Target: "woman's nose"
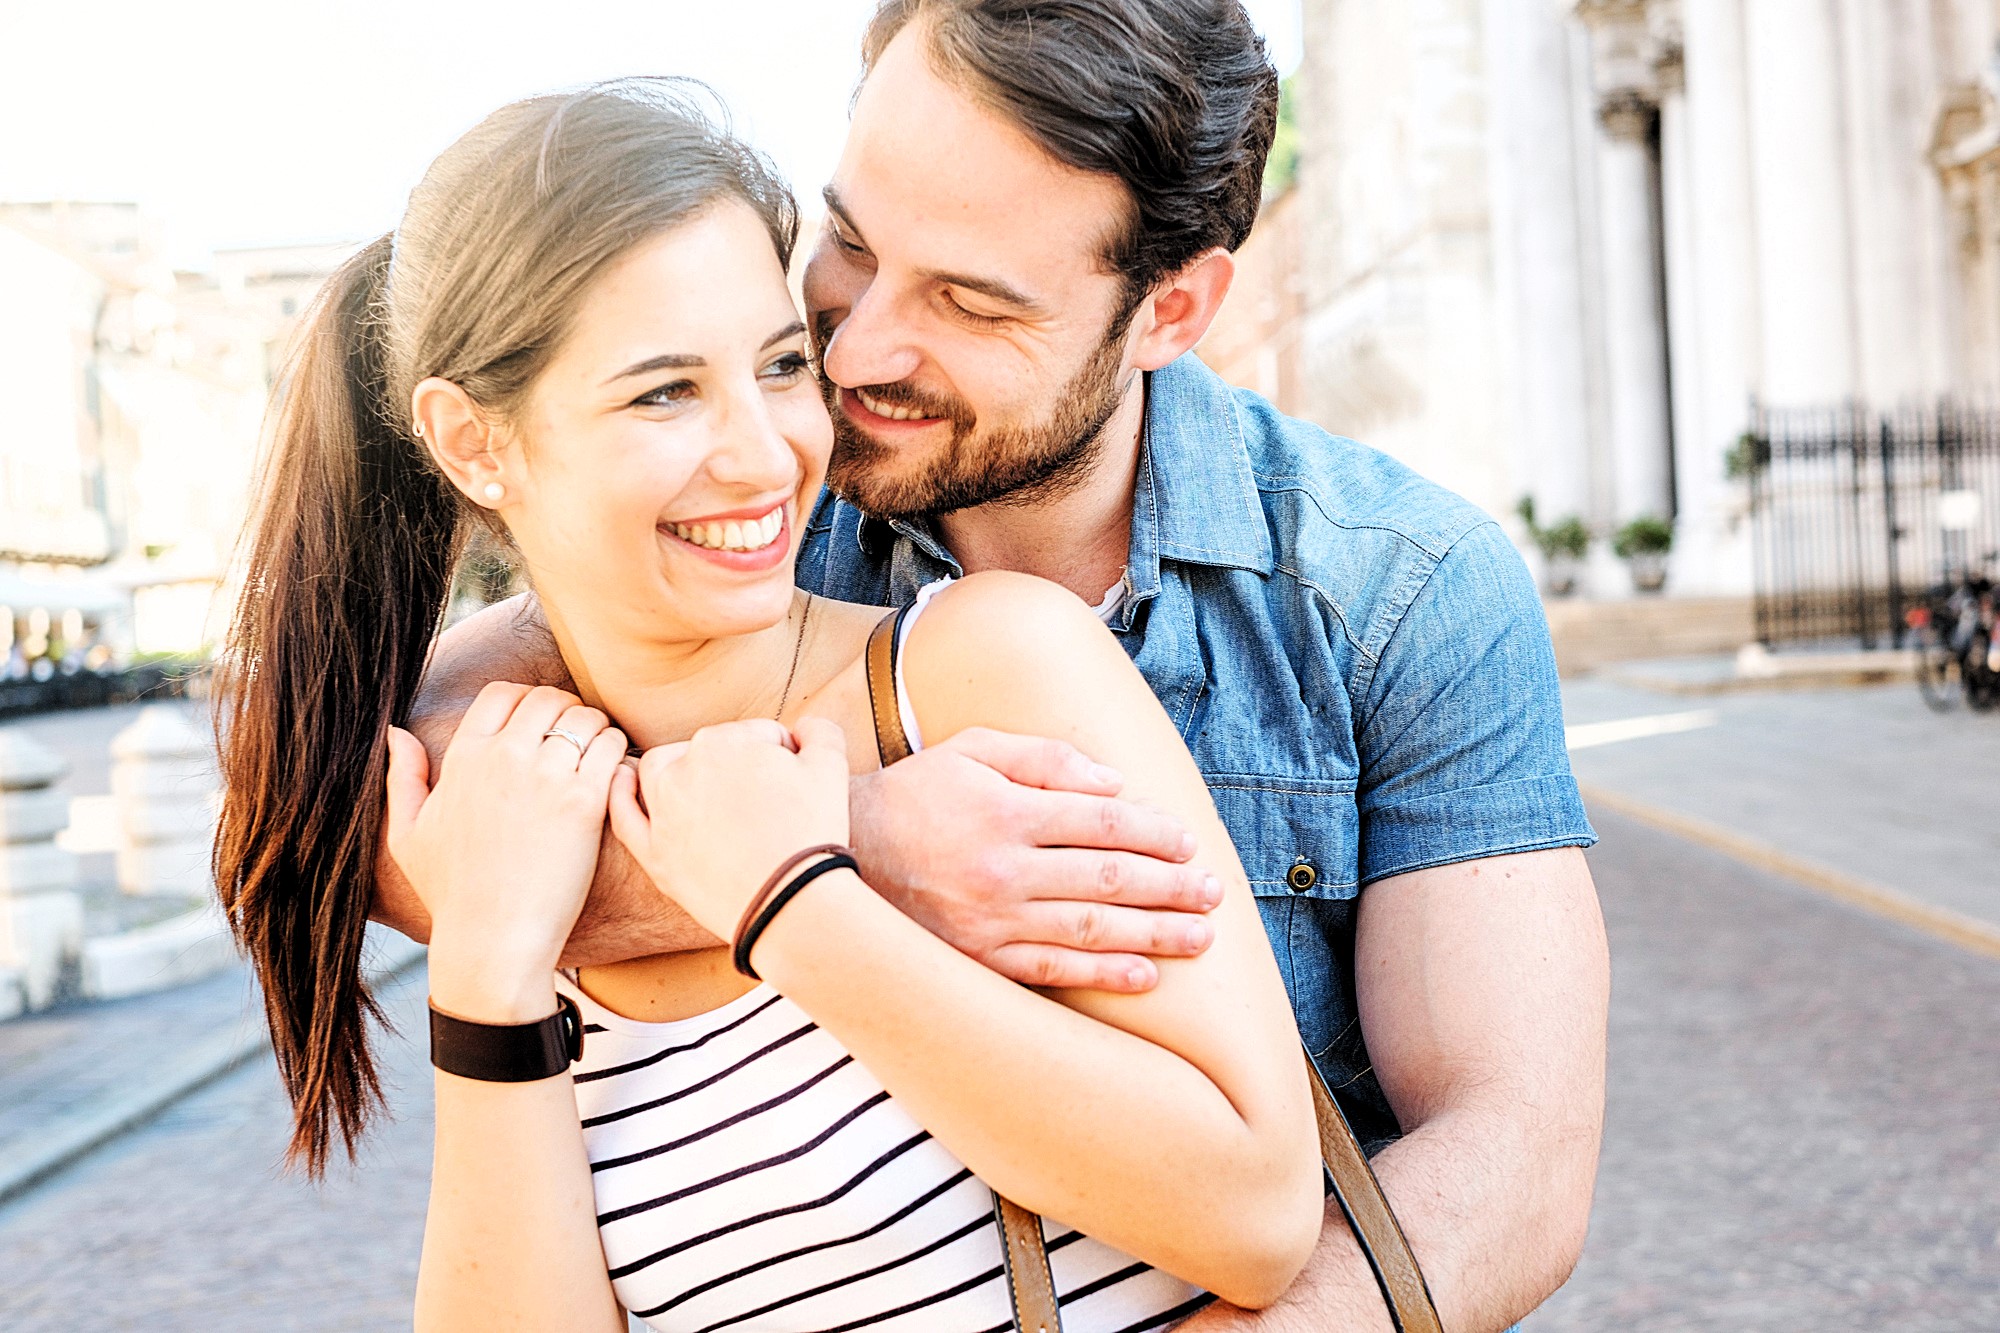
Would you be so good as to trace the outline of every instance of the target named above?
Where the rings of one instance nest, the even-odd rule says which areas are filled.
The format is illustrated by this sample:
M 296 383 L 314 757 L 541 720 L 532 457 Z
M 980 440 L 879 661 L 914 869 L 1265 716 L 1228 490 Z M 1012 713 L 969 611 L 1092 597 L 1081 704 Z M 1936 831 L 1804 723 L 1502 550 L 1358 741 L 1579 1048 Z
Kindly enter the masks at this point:
M 759 392 L 728 417 L 720 445 L 710 457 L 708 469 L 718 481 L 760 491 L 787 489 L 796 481 L 800 467 L 794 449 L 782 431 L 765 396 Z

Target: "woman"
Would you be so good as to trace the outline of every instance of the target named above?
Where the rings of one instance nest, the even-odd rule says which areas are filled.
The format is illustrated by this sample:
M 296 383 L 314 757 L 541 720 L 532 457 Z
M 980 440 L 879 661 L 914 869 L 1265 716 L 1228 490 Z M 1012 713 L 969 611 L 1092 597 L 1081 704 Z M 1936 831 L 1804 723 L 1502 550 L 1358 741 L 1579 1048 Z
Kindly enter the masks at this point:
M 882 611 L 802 597 L 791 582 L 795 530 L 818 492 L 832 436 L 784 277 L 797 225 L 788 195 L 763 164 L 658 81 L 634 81 L 505 107 L 445 152 L 413 193 L 403 222 L 330 282 L 284 388 L 274 456 L 230 653 L 218 884 L 263 979 L 275 1049 L 299 1117 L 294 1151 L 319 1167 L 336 1131 L 351 1148 L 375 1096 L 358 962 L 381 832 L 429 909 L 438 1145 L 417 1306 L 420 1329 L 622 1329 L 621 1304 L 661 1329 L 1006 1328 L 1010 1319 L 991 1189 L 1050 1218 L 1049 1249 L 1070 1332 L 1164 1327 L 1214 1293 L 1246 1306 L 1274 1300 L 1311 1251 L 1321 1212 L 1310 1103 L 1288 1006 L 1240 867 L 1173 727 L 1106 630 L 1068 593 L 1025 577 L 975 576 L 904 615 L 894 678 L 870 677 L 864 651 Z M 1204 957 L 1167 965 L 1150 995 L 1036 994 L 988 972 L 889 908 L 831 854 L 794 854 L 846 842 L 846 778 L 902 732 L 914 746 L 976 725 L 1061 737 L 1133 775 L 1126 789 L 1186 820 L 1224 891 Z M 420 745 L 402 731 L 469 517 L 497 524 L 519 550 L 578 692 L 494 685 L 469 710 L 432 787 Z M 591 877 L 607 812 L 616 835 L 698 923 L 737 946 L 556 975 L 556 962 Z M 522 1083 L 470 1077 L 445 1045 L 551 1019 L 563 992 L 588 1021 L 581 1063 Z

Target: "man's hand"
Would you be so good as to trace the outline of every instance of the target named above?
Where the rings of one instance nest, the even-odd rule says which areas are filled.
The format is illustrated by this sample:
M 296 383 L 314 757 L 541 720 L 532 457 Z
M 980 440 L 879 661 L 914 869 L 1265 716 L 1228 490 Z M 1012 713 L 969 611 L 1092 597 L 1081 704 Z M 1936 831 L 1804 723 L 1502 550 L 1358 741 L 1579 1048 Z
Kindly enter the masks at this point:
M 1141 993 L 1158 982 L 1154 957 L 1191 957 L 1206 949 L 1214 933 L 1203 915 L 1221 901 L 1221 885 L 1208 873 L 1184 864 L 1196 849 L 1193 835 L 1160 812 L 1116 799 L 1123 779 L 1061 742 L 972 728 L 876 774 L 854 778 L 850 802 L 854 846 L 869 884 L 908 915 L 971 957 L 1021 984 Z

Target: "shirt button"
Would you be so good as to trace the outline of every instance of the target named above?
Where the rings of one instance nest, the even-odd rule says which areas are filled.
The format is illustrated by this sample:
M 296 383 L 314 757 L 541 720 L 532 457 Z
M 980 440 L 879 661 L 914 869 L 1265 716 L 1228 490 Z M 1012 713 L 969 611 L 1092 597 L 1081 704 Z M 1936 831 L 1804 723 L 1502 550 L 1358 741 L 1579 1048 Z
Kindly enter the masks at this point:
M 1313 888 L 1317 881 L 1317 872 L 1315 867 L 1307 861 L 1300 861 L 1291 868 L 1287 876 L 1288 885 L 1294 893 L 1304 893 Z

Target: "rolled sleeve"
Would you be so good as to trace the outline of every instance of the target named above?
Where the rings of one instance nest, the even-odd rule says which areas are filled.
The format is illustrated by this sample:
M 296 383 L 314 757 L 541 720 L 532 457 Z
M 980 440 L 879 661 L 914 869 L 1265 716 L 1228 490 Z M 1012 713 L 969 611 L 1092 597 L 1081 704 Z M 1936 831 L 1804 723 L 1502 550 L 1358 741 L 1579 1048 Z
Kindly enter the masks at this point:
M 1560 687 L 1543 609 L 1524 565 L 1497 525 L 1488 523 L 1471 528 L 1441 558 L 1403 609 L 1374 666 L 1357 732 L 1360 767 L 1357 802 L 1361 826 L 1359 876 L 1362 884 L 1419 869 L 1503 854 L 1595 843 L 1565 748 Z

